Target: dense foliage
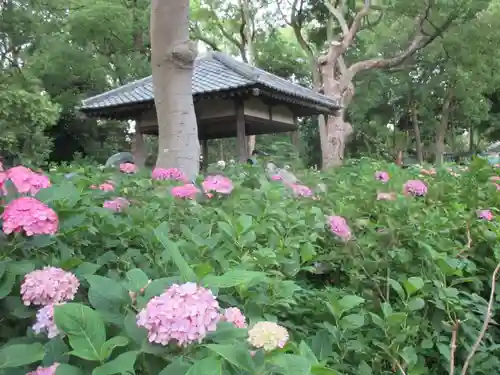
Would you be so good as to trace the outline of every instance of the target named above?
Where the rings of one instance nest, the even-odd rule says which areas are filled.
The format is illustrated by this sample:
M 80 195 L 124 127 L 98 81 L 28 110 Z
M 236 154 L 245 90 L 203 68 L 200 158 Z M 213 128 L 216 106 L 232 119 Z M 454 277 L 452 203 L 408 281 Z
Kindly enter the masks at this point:
M 212 175 L 223 174 L 229 178 L 202 178 L 188 188 L 173 171 L 138 171 L 131 165 L 121 167 L 123 172 L 88 166 L 54 170 L 47 177 L 19 167 L 2 173 L 3 202 L 0 275 L 0 299 L 1 322 L 0 374 L 22 374 L 58 363 L 43 374 L 75 374 L 282 374 L 286 375 L 361 374 L 449 374 L 451 365 L 459 374 L 488 314 L 495 319 L 497 310 L 490 298 L 493 271 L 499 261 L 497 211 L 500 199 L 495 181 L 496 172 L 481 160 L 475 160 L 469 169 L 437 170 L 404 169 L 367 160 L 359 160 L 328 174 L 305 170 L 295 171 L 305 186 L 285 184 L 276 176 L 267 179 L 261 167 L 227 165 L 223 171 L 211 165 Z M 487 330 L 469 367 L 469 375 L 500 372 L 497 344 L 500 333 L 494 324 Z M 160 337 L 183 337 L 188 343 L 200 337 L 201 342 L 181 347 Z M 183 313 L 192 324 L 183 327 L 178 319 Z

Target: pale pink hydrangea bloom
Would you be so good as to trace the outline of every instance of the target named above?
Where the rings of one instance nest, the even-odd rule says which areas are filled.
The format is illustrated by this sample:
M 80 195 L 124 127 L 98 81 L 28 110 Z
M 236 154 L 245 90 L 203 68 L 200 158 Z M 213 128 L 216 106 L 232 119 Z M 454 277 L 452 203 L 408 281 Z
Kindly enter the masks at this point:
M 409 180 L 404 184 L 403 188 L 404 194 L 408 195 L 419 196 L 424 196 L 427 192 L 428 189 L 426 184 L 423 181 L 419 180 Z
M 289 185 L 292 190 L 294 195 L 298 197 L 309 197 L 313 196 L 313 194 L 312 190 L 308 187 L 304 185 L 298 184 L 291 184 Z
M 48 367 L 39 367 L 34 371 L 28 373 L 25 375 L 54 375 L 56 374 L 56 370 L 59 364 L 57 362 L 52 365 Z
M 131 163 L 123 163 L 119 165 L 119 167 L 120 171 L 127 174 L 133 174 L 137 172 L 138 168 L 135 164 Z
M 54 234 L 58 231 L 59 222 L 57 214 L 49 207 L 35 198 L 23 196 L 11 201 L 5 208 L 1 216 L 3 220 L 3 231 L 7 234 L 24 231 L 27 236 L 40 235 L 47 235 Z
M 253 347 L 258 348 L 262 348 L 266 351 L 270 351 L 279 348 L 283 348 L 286 344 L 289 339 L 289 335 L 287 330 L 283 327 L 273 322 L 264 321 L 256 323 L 249 331 L 248 336 L 249 334 L 248 341 Z
M 3 162 L 0 161 L 0 171 L 4 171 Z
M 103 203 L 103 207 L 107 209 L 109 209 L 116 212 L 122 212 L 122 211 L 130 206 L 130 202 L 125 198 L 119 197 L 111 200 L 107 200 Z
M 497 191 L 500 190 L 500 184 L 496 184 L 495 182 L 495 184 Z
M 180 198 L 193 199 L 195 199 L 196 195 L 201 191 L 193 184 L 185 184 L 185 185 L 173 187 L 171 191 L 172 196 Z
M 230 194 L 234 188 L 232 181 L 228 178 L 224 176 L 220 175 L 216 175 L 212 176 L 207 176 L 203 182 L 202 181 L 202 186 L 205 193 L 214 192 L 222 194 Z
M 32 328 L 35 333 L 39 334 L 43 332 L 46 333 L 48 338 L 53 338 L 59 335 L 59 331 L 54 321 L 54 305 L 50 304 L 43 307 L 37 312 L 36 317 L 37 321 Z
M 71 273 L 55 267 L 46 267 L 41 270 L 35 270 L 25 275 L 24 281 L 21 286 L 21 294 L 23 302 L 27 306 L 32 304 L 44 306 L 63 302 L 73 300 L 79 287 L 79 281 L 75 275 Z
M 237 328 L 246 328 L 247 326 L 245 317 L 241 311 L 241 310 L 235 307 L 231 307 L 224 310 L 223 314 L 221 316 L 221 320 L 231 323 Z
M 377 171 L 375 174 L 375 179 L 380 181 L 384 183 L 386 183 L 388 182 L 390 178 L 388 172 L 384 171 Z
M 180 169 L 176 168 L 168 168 L 170 169 L 160 168 L 157 167 L 153 169 L 152 174 L 152 179 L 157 180 L 176 180 L 187 181 L 187 179 L 185 175 Z
M 388 193 L 382 192 L 377 194 L 377 200 L 395 200 L 396 196 L 396 194 L 394 193 Z
M 480 220 L 481 219 L 489 221 L 492 221 L 494 217 L 493 213 L 489 210 L 485 209 L 487 210 L 480 210 L 477 212 L 477 216 Z
M 187 283 L 180 285 L 174 284 L 162 294 L 150 300 L 145 307 L 137 316 L 137 326 L 147 328 L 149 342 L 156 343 L 166 346 L 170 341 L 175 340 L 178 346 L 186 346 L 191 343 L 202 341 L 208 333 L 216 330 L 217 323 L 220 319 L 219 304 L 211 291 L 194 283 Z
M 330 228 L 332 232 L 333 233 L 342 239 L 346 241 L 350 239 L 351 239 L 352 235 L 351 231 L 348 225 L 346 219 L 340 216 L 329 216 L 328 221 Z
M 271 180 L 275 181 L 279 181 L 283 180 L 281 176 L 279 175 L 272 175 L 271 178 Z
M 21 194 L 25 194 L 36 195 L 41 189 L 50 187 L 51 185 L 50 181 L 48 177 L 37 173 L 26 167 L 22 166 L 17 166 L 6 170 L 7 178 L 11 180 L 17 191 Z

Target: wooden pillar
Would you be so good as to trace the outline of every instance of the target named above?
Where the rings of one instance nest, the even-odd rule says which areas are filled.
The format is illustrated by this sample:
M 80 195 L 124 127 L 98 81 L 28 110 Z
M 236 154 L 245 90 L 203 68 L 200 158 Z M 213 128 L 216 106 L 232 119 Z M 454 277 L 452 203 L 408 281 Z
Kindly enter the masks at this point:
M 296 130 L 290 132 L 291 136 L 291 142 L 297 149 L 299 146 L 300 140 L 298 126 L 298 120 L 296 116 L 294 116 L 294 123 L 297 128 L 296 129 Z
M 147 153 L 146 146 L 144 140 L 144 135 L 141 130 L 139 121 L 136 121 L 136 130 L 133 136 L 132 141 L 132 153 L 134 157 L 134 162 L 139 168 L 144 167 L 147 157 Z
M 201 141 L 202 155 L 203 158 L 202 163 L 202 170 L 205 171 L 207 170 L 208 164 L 208 141 L 209 140 L 205 139 Z
M 246 136 L 246 128 L 244 110 L 244 103 L 241 99 L 237 99 L 235 103 L 236 115 L 236 123 L 237 143 L 237 147 L 239 155 L 239 159 L 241 163 L 245 163 L 249 157 L 248 152 L 248 144 Z

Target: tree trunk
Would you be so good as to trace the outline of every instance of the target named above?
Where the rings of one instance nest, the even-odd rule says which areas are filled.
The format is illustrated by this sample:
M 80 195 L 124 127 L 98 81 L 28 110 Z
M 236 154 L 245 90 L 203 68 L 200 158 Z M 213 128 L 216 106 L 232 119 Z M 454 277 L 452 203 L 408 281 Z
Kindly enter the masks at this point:
M 418 163 L 421 165 L 423 164 L 423 152 L 421 138 L 420 130 L 418 120 L 417 105 L 415 101 L 412 102 L 411 114 L 415 140 L 416 146 L 416 151 Z
M 451 103 L 453 96 L 452 88 L 448 88 L 444 100 L 442 109 L 441 120 L 438 124 L 436 129 L 435 150 L 435 163 L 439 168 L 443 163 L 443 156 L 445 149 L 445 140 L 446 132 L 448 128 L 449 119 L 451 110 Z
M 192 78 L 195 59 L 197 55 L 196 45 L 189 40 L 189 0 L 152 0 L 150 26 L 151 38 L 152 72 L 155 103 L 159 130 L 157 167 L 166 168 L 180 168 L 191 180 L 199 173 L 200 153 L 197 124 L 192 95 Z

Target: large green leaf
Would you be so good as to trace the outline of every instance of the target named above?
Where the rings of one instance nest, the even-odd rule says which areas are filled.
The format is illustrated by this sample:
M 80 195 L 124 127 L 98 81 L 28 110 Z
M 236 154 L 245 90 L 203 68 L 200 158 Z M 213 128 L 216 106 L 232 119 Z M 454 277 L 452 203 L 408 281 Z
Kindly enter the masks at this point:
M 214 357 L 208 357 L 201 360 L 195 361 L 189 369 L 185 375 L 223 375 L 222 367 L 222 363 L 218 358 Z
M 137 359 L 138 351 L 130 351 L 121 354 L 114 359 L 108 362 L 103 365 L 98 367 L 93 370 L 92 375 L 107 375 L 122 374 L 131 375 L 136 373 L 134 369 L 135 363 Z
M 243 285 L 248 285 L 252 282 L 258 280 L 262 280 L 266 279 L 266 274 L 262 272 L 241 270 L 233 269 L 222 275 L 218 276 L 213 275 L 209 275 L 203 278 L 202 283 L 208 287 L 215 288 L 228 288 Z
M 18 367 L 26 365 L 40 361 L 44 358 L 45 354 L 44 347 L 39 343 L 35 343 L 31 344 L 15 344 L 6 346 L 0 349 L 0 369 L 4 369 L 9 368 Z
M 127 291 L 123 285 L 112 279 L 106 277 L 95 275 L 87 275 L 86 278 L 90 285 L 88 296 L 90 303 L 96 310 L 110 312 L 119 312 L 124 304 L 130 301 L 130 298 Z
M 73 350 L 71 354 L 84 359 L 94 361 L 98 361 L 103 359 L 101 355 L 103 346 L 106 341 L 106 333 L 104 324 L 98 313 L 87 306 L 76 303 L 67 303 L 67 304 L 56 306 L 54 310 L 54 318 L 56 325 L 60 331 L 64 332 L 68 336 L 70 344 Z
M 213 344 L 209 344 L 205 346 L 216 353 L 230 363 L 240 369 L 251 372 L 254 370 L 254 367 L 252 359 L 246 343 L 235 344 L 229 345 Z

